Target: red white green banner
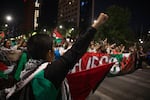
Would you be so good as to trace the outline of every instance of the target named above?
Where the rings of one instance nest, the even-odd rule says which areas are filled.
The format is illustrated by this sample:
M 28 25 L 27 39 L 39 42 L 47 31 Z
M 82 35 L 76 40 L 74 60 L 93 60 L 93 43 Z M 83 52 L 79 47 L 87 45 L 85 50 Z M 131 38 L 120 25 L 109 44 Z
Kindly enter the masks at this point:
M 82 57 L 75 65 L 73 69 L 69 72 L 66 78 L 67 78 L 69 87 L 70 89 L 71 96 L 73 100 L 85 100 L 88 96 L 89 94 L 93 92 L 108 74 L 115 75 L 117 75 L 127 73 L 134 69 L 134 60 L 135 62 L 134 56 L 133 54 L 127 53 L 113 55 L 97 53 L 90 53 L 86 52 Z M 0 68 L 1 66 L 0 73 L 1 78 L 2 76 L 5 77 L 3 71 L 8 69 L 7 68 L 3 63 L 0 63 Z
M 133 69 L 134 63 L 134 57 L 132 54 L 128 53 L 120 54 L 116 55 L 112 55 L 97 53 L 86 53 L 79 61 L 74 67 L 67 76 L 67 78 L 71 94 L 73 100 L 85 100 L 88 95 L 94 90 L 97 88 L 97 87 L 103 80 L 108 73 L 113 75 L 117 75 L 122 73 L 126 73 Z

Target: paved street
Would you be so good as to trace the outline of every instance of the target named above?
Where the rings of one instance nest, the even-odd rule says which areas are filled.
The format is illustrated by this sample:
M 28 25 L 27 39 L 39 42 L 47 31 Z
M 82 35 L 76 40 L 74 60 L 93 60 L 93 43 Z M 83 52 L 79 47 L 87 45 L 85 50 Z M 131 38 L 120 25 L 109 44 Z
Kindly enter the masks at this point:
M 86 100 L 150 100 L 150 69 L 146 68 L 148 69 L 139 69 L 132 73 L 128 74 L 122 76 L 110 77 L 105 78 L 105 79 L 98 88 L 93 95 L 92 95 Z

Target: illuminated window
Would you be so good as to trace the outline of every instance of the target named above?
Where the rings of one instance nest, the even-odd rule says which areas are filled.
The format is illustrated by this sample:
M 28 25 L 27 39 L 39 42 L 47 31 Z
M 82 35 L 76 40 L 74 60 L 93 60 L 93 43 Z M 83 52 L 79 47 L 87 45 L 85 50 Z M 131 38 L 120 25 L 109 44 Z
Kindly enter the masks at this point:
M 81 2 L 81 6 L 84 6 L 85 4 L 85 2 Z
M 73 3 L 70 1 L 69 4 L 70 5 Z

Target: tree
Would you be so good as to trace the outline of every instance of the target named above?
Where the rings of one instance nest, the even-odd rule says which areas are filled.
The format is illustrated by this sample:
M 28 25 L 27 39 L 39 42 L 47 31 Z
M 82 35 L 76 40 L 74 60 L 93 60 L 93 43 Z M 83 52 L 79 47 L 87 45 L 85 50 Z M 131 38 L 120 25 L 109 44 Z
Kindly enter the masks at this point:
M 111 42 L 122 43 L 124 43 L 129 40 L 133 40 L 133 35 L 129 26 L 130 19 L 131 17 L 131 13 L 128 8 L 124 8 L 123 8 L 115 5 L 111 6 L 108 8 L 107 8 L 106 12 L 109 16 L 109 20 L 97 31 L 103 33 L 99 35 L 102 35 L 99 37 L 102 37 L 102 39 L 107 38 L 109 38 L 107 39 Z

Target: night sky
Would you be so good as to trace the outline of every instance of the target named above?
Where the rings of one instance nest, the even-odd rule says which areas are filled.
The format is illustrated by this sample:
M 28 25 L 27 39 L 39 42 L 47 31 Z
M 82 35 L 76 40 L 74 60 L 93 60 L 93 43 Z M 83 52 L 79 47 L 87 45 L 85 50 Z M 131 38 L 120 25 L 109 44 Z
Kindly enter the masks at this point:
M 141 30 L 141 27 L 144 27 L 142 28 L 143 32 L 145 30 L 150 29 L 150 12 L 149 14 L 150 7 L 148 1 L 149 0 L 95 0 L 95 16 L 99 16 L 97 15 L 101 12 L 105 12 L 106 8 L 112 5 L 118 5 L 126 8 L 127 7 L 131 10 L 132 16 L 131 24 L 135 27 Z M 4 19 L 4 16 L 9 13 L 12 14 L 15 19 L 13 20 L 17 23 L 20 23 L 22 21 L 23 9 L 23 0 L 1 0 L 0 3 L 0 19 Z M 56 5 L 55 0 L 44 0 L 44 3 L 45 5 L 50 4 L 51 7 L 42 14 L 44 14 L 43 19 L 46 18 L 44 19 L 50 18 L 48 19 L 54 20 L 55 16 L 53 15 L 56 15 L 55 11 L 57 11 L 55 6 L 53 5 Z M 42 9 L 47 9 L 48 6 L 47 6 L 44 8 Z M 43 20 L 43 24 L 45 22 L 47 22 Z M 48 13 L 47 15 L 45 14 Z
M 0 3 L 0 20 L 4 22 L 6 21 L 5 17 L 8 15 L 11 15 L 13 18 L 12 22 L 10 23 L 14 24 L 18 24 L 22 22 L 24 12 L 23 11 L 23 0 L 1 0 Z
M 148 0 L 94 0 L 96 1 L 95 6 L 96 11 L 95 12 L 95 16 L 97 16 L 99 12 L 105 12 L 105 11 L 107 8 L 108 7 L 112 5 L 116 5 L 120 6 L 124 8 L 128 8 L 131 12 L 132 14 L 131 19 L 131 23 L 130 21 L 132 28 L 133 26 L 134 30 L 139 31 L 143 31 L 143 32 L 148 30 L 149 29 L 150 31 L 150 14 L 149 12 L 150 8 Z

